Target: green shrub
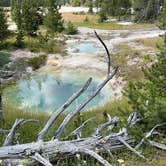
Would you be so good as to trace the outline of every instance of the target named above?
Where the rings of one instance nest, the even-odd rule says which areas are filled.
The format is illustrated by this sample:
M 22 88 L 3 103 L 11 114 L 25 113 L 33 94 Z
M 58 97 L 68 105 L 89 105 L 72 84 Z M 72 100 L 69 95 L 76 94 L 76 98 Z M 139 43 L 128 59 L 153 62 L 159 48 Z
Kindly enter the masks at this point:
M 10 54 L 9 53 L 1 52 L 0 53 L 0 69 L 3 68 L 4 65 L 10 62 Z
M 16 41 L 14 45 L 18 48 L 23 48 L 24 46 L 24 41 L 23 43 L 24 37 L 24 35 L 22 31 L 20 31 L 17 33 L 16 40 Z
M 65 53 L 64 48 L 64 43 L 63 41 L 59 41 L 52 39 L 50 38 L 52 37 L 40 35 L 37 37 L 30 37 L 27 39 L 26 44 L 25 44 L 30 51 L 35 52 L 44 52 L 48 54 L 49 53 L 59 53 L 63 54 Z
M 78 32 L 77 28 L 73 26 L 73 25 L 70 21 L 69 23 L 68 21 L 67 26 L 65 30 L 66 34 L 71 35 L 77 34 Z
M 28 60 L 29 67 L 30 65 L 34 70 L 38 69 L 43 65 L 45 64 L 47 56 L 45 55 L 39 55 L 41 56 L 34 57 Z

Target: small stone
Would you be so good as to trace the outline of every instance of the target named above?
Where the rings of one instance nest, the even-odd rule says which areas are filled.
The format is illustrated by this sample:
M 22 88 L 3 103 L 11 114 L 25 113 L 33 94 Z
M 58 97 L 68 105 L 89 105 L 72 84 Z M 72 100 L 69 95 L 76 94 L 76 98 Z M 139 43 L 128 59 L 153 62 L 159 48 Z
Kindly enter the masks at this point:
M 76 156 L 79 160 L 80 158 L 80 154 L 76 154 Z
M 119 164 L 124 164 L 124 160 L 123 159 L 119 159 L 117 160 Z

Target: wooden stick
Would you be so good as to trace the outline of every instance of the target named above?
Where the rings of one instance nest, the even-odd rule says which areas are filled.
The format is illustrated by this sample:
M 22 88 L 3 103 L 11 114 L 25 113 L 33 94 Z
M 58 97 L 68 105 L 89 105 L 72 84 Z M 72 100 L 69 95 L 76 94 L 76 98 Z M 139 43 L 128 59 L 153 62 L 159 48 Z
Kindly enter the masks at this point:
M 63 106 L 62 106 L 57 110 L 55 111 L 47 122 L 43 129 L 42 129 L 38 135 L 38 141 L 43 140 L 45 136 L 48 132 L 50 128 L 56 120 L 60 115 L 62 113 L 63 113 L 66 108 L 70 106 L 73 102 L 74 101 L 85 91 L 86 91 L 90 84 L 91 84 L 92 80 L 92 78 L 89 78 L 88 80 L 81 89 L 77 92 L 73 94 L 74 95 L 70 97 Z
M 29 122 L 39 122 L 37 120 L 31 119 L 26 120 L 24 119 L 16 119 L 14 124 L 11 129 L 4 142 L 3 146 L 7 146 L 12 145 L 17 131 L 20 126 L 21 128 L 21 124 L 22 125 Z
M 56 132 L 54 137 L 55 139 L 59 139 L 61 136 L 61 135 L 63 132 L 66 126 L 72 118 L 86 106 L 96 95 L 97 97 L 97 95 L 103 88 L 115 75 L 118 71 L 118 68 L 120 67 L 115 67 L 110 75 L 99 85 L 98 86 L 95 91 L 93 91 L 91 95 L 85 99 L 85 101 L 81 104 L 74 110 L 68 114 L 59 127 Z

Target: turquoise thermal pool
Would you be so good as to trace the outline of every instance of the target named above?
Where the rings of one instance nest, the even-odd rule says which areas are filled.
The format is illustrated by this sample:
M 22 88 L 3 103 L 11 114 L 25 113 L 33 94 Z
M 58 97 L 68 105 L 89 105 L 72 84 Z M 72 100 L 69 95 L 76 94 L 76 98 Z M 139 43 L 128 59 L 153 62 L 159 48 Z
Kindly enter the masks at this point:
M 57 110 L 60 106 L 64 104 L 71 95 L 76 92 L 81 88 L 88 78 L 89 77 L 85 78 L 85 74 L 84 76 L 78 75 L 72 73 L 50 74 L 39 74 L 34 76 L 29 79 L 24 79 L 17 82 L 15 86 L 10 87 L 5 90 L 4 95 L 7 100 L 12 104 L 16 106 L 17 107 L 22 108 L 26 110 L 32 110 L 43 111 L 52 112 Z M 92 108 L 103 104 L 107 101 L 110 96 L 110 91 L 108 88 L 104 88 L 103 91 L 98 94 L 86 107 L 83 111 L 87 110 Z M 101 80 L 94 79 L 88 90 L 79 97 L 73 103 L 65 112 L 69 112 L 77 106 L 90 95 L 90 92 L 94 90 L 97 85 Z

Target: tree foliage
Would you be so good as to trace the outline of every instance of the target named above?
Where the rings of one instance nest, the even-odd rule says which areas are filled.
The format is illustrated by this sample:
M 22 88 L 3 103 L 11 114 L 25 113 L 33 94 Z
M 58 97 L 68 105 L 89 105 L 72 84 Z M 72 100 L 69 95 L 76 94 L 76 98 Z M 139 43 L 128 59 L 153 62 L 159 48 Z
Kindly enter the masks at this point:
M 7 21 L 4 10 L 3 11 L 3 7 L 1 1 L 0 2 L 0 47 L 4 42 L 7 37 L 8 37 L 9 33 L 7 23 Z
M 61 13 L 59 13 L 58 6 L 54 0 L 47 0 L 47 13 L 46 17 L 44 21 L 44 25 L 51 31 L 56 32 L 62 32 L 64 30 L 63 23 L 65 21 L 63 21 Z
M 37 1 L 31 0 L 24 0 L 22 3 L 22 10 L 23 24 L 23 28 L 25 32 L 29 35 L 34 35 L 37 31 L 39 27 L 38 12 L 39 8 L 40 9 L 38 5 Z
M 133 5 L 135 12 L 136 16 L 135 19 L 137 22 L 144 21 L 152 21 L 156 19 L 159 15 L 161 10 L 160 10 L 163 5 L 163 0 L 134 0 L 134 5 Z
M 40 10 L 40 6 L 39 8 L 40 3 L 39 2 L 41 1 L 25 0 L 12 0 L 11 4 L 12 10 L 12 17 L 16 23 L 19 30 L 20 22 L 21 24 L 22 31 L 28 35 L 32 35 L 36 34 L 37 31 L 39 27 L 40 21 L 41 23 L 41 18 L 39 14 Z
M 165 122 L 166 120 L 166 40 L 164 46 L 160 46 L 160 50 L 161 50 L 159 54 L 157 54 L 157 62 L 153 64 L 151 68 L 144 70 L 144 73 L 145 77 L 142 81 L 130 83 L 126 93 L 129 99 L 130 104 L 133 106 L 133 109 L 138 111 L 144 116 L 149 116 L 151 120 L 152 123 L 147 123 L 151 125 L 154 123 L 158 123 Z M 161 20 L 161 24 L 163 29 L 165 29 L 166 27 L 165 21 L 166 21 L 165 13 L 165 9 L 163 9 L 163 16 Z
M 105 17 L 112 15 L 110 16 L 115 16 L 119 17 L 119 20 L 121 16 L 125 16 L 130 11 L 131 5 L 130 0 L 106 0 L 100 1 L 98 0 L 96 4 L 98 8 L 99 7 L 101 8 L 100 11 L 100 18 L 101 22 L 103 20 L 104 22 L 104 18 L 107 18 Z
M 16 39 L 15 46 L 20 48 L 23 47 L 24 44 L 23 41 L 24 34 L 23 23 L 22 7 L 22 5 L 20 1 L 21 0 L 12 0 L 11 3 L 11 11 L 13 20 L 16 22 L 17 28 L 17 34 Z

